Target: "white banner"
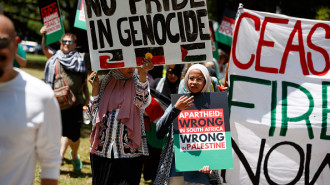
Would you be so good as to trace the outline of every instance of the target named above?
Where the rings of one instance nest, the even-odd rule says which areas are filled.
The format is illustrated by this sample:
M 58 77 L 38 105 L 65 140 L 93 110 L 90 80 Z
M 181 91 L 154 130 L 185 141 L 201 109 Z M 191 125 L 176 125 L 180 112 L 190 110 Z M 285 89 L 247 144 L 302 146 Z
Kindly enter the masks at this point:
M 227 184 L 239 185 L 246 184 L 313 184 L 324 185 L 330 183 L 330 130 L 329 125 L 330 117 L 330 76 L 329 72 L 330 66 L 329 54 L 330 50 L 330 22 L 315 20 L 302 19 L 275 14 L 260 12 L 244 9 L 240 9 L 239 16 L 236 20 L 229 67 L 229 82 L 230 90 L 229 94 L 230 118 L 233 142 L 234 168 L 226 171 L 225 178 Z
M 93 70 L 116 68 L 136 67 L 141 65 L 144 57 L 151 56 L 154 65 L 175 64 L 181 64 L 187 62 L 199 62 L 212 61 L 212 51 L 210 39 L 210 34 L 207 11 L 205 0 L 193 1 L 161 1 L 111 0 L 106 1 L 84 0 L 85 14 L 90 55 Z

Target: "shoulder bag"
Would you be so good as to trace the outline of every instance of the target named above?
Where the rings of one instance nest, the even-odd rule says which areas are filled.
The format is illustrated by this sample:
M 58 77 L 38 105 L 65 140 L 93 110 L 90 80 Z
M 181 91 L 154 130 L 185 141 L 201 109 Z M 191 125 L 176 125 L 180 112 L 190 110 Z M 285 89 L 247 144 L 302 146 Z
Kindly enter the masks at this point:
M 57 59 L 55 66 L 55 74 L 54 89 L 55 95 L 62 111 L 63 110 L 70 108 L 73 105 L 76 100 L 76 99 L 73 92 L 72 92 L 70 88 L 64 79 L 61 74 L 60 65 L 59 61 Z

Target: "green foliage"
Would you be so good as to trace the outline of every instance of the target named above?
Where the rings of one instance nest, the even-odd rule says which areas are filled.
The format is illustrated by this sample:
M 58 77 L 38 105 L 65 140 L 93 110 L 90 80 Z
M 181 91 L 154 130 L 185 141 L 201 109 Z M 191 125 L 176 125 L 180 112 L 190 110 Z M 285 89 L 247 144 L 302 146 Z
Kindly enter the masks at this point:
M 329 22 L 330 18 L 330 8 L 328 7 L 321 7 L 317 12 L 317 13 L 316 19 L 323 20 L 328 20 Z
M 244 4 L 244 8 L 275 13 L 277 6 L 283 11 L 281 13 L 286 15 L 305 18 L 325 20 L 329 20 L 329 3 L 325 0 L 312 0 L 314 1 L 306 0 L 266 0 L 262 1 L 254 0 L 206 0 L 208 9 L 209 18 L 213 20 L 220 21 L 225 8 L 236 12 L 240 2 Z M 41 18 L 37 0 L 0 0 L 0 4 L 4 7 L 4 14 L 10 17 L 13 21 L 16 27 L 16 31 L 20 35 L 22 39 L 33 40 L 40 43 L 41 39 L 40 31 L 41 25 Z M 60 12 L 64 22 L 64 27 L 66 32 L 72 32 L 78 35 L 78 43 L 80 38 L 86 38 L 86 32 L 73 27 L 78 0 L 58 0 L 60 7 Z
M 3 13 L 12 19 L 14 23 L 16 28 L 16 32 L 20 35 L 22 40 L 31 40 L 36 41 L 40 43 L 41 39 L 40 28 L 42 27 L 42 23 L 39 9 L 38 0 L 10 0 L 8 1 L 0 0 L 0 4 L 4 7 Z M 70 32 L 73 28 L 74 19 L 76 10 L 77 2 L 79 0 L 69 0 L 71 1 L 58 0 L 60 7 L 60 13 L 64 20 L 65 28 L 66 32 Z

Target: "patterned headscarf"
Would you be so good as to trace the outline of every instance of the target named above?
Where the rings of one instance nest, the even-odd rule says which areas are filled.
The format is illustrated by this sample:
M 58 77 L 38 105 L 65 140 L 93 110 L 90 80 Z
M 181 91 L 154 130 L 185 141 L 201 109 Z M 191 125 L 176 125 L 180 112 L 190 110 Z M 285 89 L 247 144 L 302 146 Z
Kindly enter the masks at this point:
M 58 59 L 61 65 L 66 69 L 70 71 L 82 73 L 86 70 L 84 59 L 82 55 L 76 50 L 74 50 L 67 54 L 65 54 L 60 50 L 58 50 L 47 62 L 45 66 L 45 70 L 44 74 L 45 80 L 46 83 L 53 87 L 55 71 L 55 67 L 57 59 Z
M 115 70 L 110 70 L 104 80 L 102 80 L 100 88 L 100 93 L 103 92 L 102 94 L 99 94 L 100 102 L 97 113 L 95 123 L 98 123 L 102 121 L 106 113 L 114 110 L 120 108 L 117 116 L 117 120 L 121 120 L 121 123 L 127 127 L 128 135 L 132 142 L 132 147 L 136 149 L 140 147 L 141 143 L 141 128 L 140 111 L 138 107 L 134 104 L 134 100 L 136 93 L 135 80 L 134 80 L 137 74 L 135 72 L 132 77 L 128 78 L 122 74 L 120 68 Z

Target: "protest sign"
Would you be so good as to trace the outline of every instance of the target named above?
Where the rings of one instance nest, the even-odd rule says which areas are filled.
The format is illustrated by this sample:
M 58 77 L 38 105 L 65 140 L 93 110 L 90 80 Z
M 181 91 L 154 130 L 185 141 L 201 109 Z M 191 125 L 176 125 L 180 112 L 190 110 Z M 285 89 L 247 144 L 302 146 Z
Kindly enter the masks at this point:
M 85 30 L 86 30 L 86 24 L 85 13 L 83 5 L 83 0 L 78 0 L 77 8 L 76 13 L 74 24 L 74 27 L 79 28 Z
M 194 105 L 186 110 L 181 111 L 178 117 L 173 122 L 174 141 L 175 159 L 176 171 L 197 171 L 207 165 L 211 170 L 218 169 L 228 169 L 233 167 L 231 140 L 228 109 L 227 92 L 222 92 L 220 93 L 201 93 L 194 96 Z M 178 99 L 183 95 L 181 94 L 172 94 L 172 104 L 174 105 Z
M 212 61 L 212 54 L 206 4 L 205 0 L 197 1 L 184 1 L 180 2 L 174 1 L 149 1 L 145 0 L 139 1 L 121 1 L 111 0 L 106 2 L 104 1 L 84 0 L 85 13 L 86 13 L 87 32 L 89 44 L 89 49 L 92 60 L 92 69 L 96 70 L 114 68 L 135 67 L 141 65 L 141 60 L 147 55 L 151 56 L 152 60 L 155 65 L 173 64 L 181 64 L 187 62 L 199 62 Z
M 38 0 L 39 7 L 40 9 L 40 13 L 42 18 L 42 22 L 44 26 L 47 26 L 47 31 L 45 35 L 45 44 L 48 45 L 60 40 L 61 38 L 64 33 L 64 29 L 62 21 L 59 10 L 59 8 L 57 0 Z
M 232 10 L 225 9 L 223 15 L 221 22 L 215 32 L 215 37 L 217 42 L 219 42 L 228 46 L 231 46 L 233 34 L 233 30 L 235 22 L 235 12 L 231 11 Z
M 330 48 L 330 22 L 326 21 L 304 19 L 269 13 L 254 11 L 242 8 L 236 21 L 229 66 L 229 83 L 230 91 L 228 96 L 234 156 L 234 168 L 226 171 L 225 179 L 228 184 L 328 184 L 330 180 L 329 170 L 330 158 L 330 145 L 329 118 L 330 108 L 329 100 L 330 76 L 329 72 L 330 66 L 329 54 Z

